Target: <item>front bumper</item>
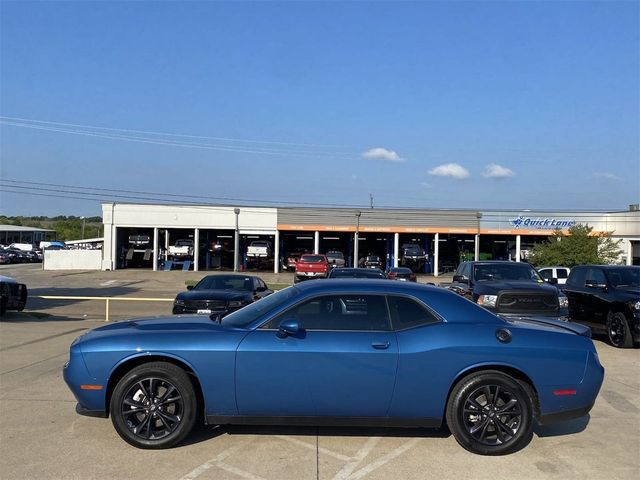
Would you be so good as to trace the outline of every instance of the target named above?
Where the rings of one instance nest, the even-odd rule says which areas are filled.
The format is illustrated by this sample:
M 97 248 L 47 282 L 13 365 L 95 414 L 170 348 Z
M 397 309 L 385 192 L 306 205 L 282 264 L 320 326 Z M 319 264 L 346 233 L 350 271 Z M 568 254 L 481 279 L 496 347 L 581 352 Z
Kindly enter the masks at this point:
M 71 346 L 69 361 L 63 366 L 63 376 L 64 380 L 78 402 L 76 409 L 78 413 L 89 415 L 85 412 L 91 412 L 91 416 L 107 416 L 106 411 L 106 381 L 102 382 L 98 380 L 90 374 L 87 368 L 78 345 Z M 89 385 L 95 388 L 88 389 L 82 387 Z M 101 386 L 100 390 L 94 387 Z

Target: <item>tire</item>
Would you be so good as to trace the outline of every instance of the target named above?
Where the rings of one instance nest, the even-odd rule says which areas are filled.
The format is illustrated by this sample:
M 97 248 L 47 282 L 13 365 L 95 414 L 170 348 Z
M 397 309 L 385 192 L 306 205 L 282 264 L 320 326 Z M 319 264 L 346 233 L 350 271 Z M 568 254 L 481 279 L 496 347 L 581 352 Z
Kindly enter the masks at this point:
M 629 348 L 633 347 L 633 340 L 627 319 L 622 312 L 611 312 L 608 314 L 606 327 L 608 340 L 612 346 L 619 348 Z
M 196 422 L 198 405 L 197 397 L 193 385 L 185 371 L 171 363 L 155 362 L 139 366 L 126 373 L 115 387 L 110 403 L 110 410 L 112 422 L 118 434 L 128 443 L 141 449 L 160 449 L 172 447 L 185 439 L 192 430 Z
M 512 377 L 497 371 L 481 371 L 465 377 L 455 385 L 449 398 L 446 411 L 446 421 L 457 442 L 468 451 L 483 455 L 502 455 L 515 452 L 525 447 L 531 440 L 533 433 L 534 400 L 530 391 Z

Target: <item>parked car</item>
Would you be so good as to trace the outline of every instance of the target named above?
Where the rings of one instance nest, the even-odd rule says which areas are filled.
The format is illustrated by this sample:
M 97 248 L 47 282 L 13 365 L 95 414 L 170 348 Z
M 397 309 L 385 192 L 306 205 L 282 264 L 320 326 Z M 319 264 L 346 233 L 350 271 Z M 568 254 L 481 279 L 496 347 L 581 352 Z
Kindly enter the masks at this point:
M 298 249 L 300 250 L 295 250 L 287 254 L 285 261 L 283 263 L 283 267 L 288 271 L 295 271 L 295 267 L 301 255 L 308 253 L 306 249 Z
M 296 263 L 294 278 L 294 283 L 307 279 L 320 278 L 325 278 L 329 275 L 330 268 L 328 260 L 325 255 L 315 254 L 303 254 Z
M 327 258 L 332 269 L 337 267 L 339 268 L 345 266 L 345 259 L 344 254 L 340 251 L 333 250 L 326 253 Z
M 0 264 L 8 264 L 12 263 L 11 258 L 11 257 L 8 252 L 6 252 L 2 249 L 0 249 Z
M 387 278 L 393 280 L 406 281 L 417 282 L 417 278 L 415 273 L 409 268 L 405 267 L 395 267 L 389 269 L 387 273 Z
M 408 243 L 406 244 L 402 244 L 400 248 L 400 266 L 411 268 L 414 271 L 418 271 L 423 268 L 427 260 L 427 256 L 425 250 L 417 244 L 413 243 Z
M 379 256 L 375 255 L 368 255 L 360 259 L 359 263 L 359 267 L 366 268 L 373 268 L 382 270 L 383 266 L 383 261 Z
M 6 256 L 10 259 L 10 263 L 28 263 L 31 261 L 31 257 L 28 252 L 13 248 L 9 247 L 4 250 Z
M 151 248 L 151 236 L 147 234 L 135 234 L 129 236 L 128 239 L 129 245 L 135 248 L 140 248 L 144 247 Z
M 272 249 L 270 241 L 259 240 L 251 242 L 247 249 L 246 257 L 253 260 L 260 259 L 265 259 L 270 258 L 272 254 Z
M 338 268 L 332 269 L 329 274 L 328 278 L 333 279 L 341 278 L 342 279 L 348 278 L 369 279 L 385 279 L 386 277 L 385 273 L 381 269 L 361 268 Z
M 568 303 L 567 298 L 556 286 L 546 283 L 534 268 L 528 263 L 504 261 L 472 261 L 460 263 L 453 277 L 453 282 L 448 288 L 490 310 L 501 315 L 543 315 L 559 317 L 568 315 Z
M 635 342 L 640 342 L 640 266 L 630 266 L 590 265 L 573 267 L 564 288 L 569 302 L 569 315 L 571 320 L 588 325 L 596 332 L 606 333 L 609 341 L 613 346 L 624 348 L 632 347 Z
M 544 424 L 584 416 L 593 406 L 605 375 L 586 326 L 549 319 L 507 321 L 442 288 L 403 282 L 338 280 L 322 282 L 309 282 L 286 288 L 214 322 L 208 317 L 138 319 L 106 325 L 82 335 L 71 344 L 69 360 L 64 367 L 64 379 L 78 401 L 77 413 L 110 418 L 117 432 L 127 443 L 142 448 L 167 448 L 182 442 L 189 434 L 202 413 L 207 424 L 299 424 L 440 427 L 445 421 L 460 445 L 472 452 L 489 455 L 506 454 L 522 449 L 530 442 L 535 422 Z
M 173 246 L 169 246 L 168 251 L 168 257 L 173 260 L 185 260 L 193 256 L 194 252 L 194 243 L 192 239 L 178 239 Z
M 9 310 L 22 311 L 26 305 L 28 293 L 26 285 L 18 282 L 14 279 L 10 277 L 0 275 L 0 315 L 4 315 Z
M 246 275 L 211 275 L 205 277 L 194 286 L 187 287 L 187 291 L 178 294 L 174 302 L 173 314 L 192 314 L 219 315 L 224 316 L 255 301 L 265 297 L 273 293 L 259 277 Z
M 565 284 L 570 272 L 570 268 L 566 267 L 554 266 L 552 267 L 546 267 L 538 268 L 537 270 L 540 275 L 545 281 L 549 281 L 551 278 L 556 279 L 558 285 L 563 285 Z

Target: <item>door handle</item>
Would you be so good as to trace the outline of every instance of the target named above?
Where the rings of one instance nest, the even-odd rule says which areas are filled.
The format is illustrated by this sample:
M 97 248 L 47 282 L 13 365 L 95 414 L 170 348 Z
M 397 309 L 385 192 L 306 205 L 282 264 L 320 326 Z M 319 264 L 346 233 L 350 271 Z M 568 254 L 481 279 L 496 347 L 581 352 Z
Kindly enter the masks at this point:
M 386 342 L 374 342 L 370 345 L 375 349 L 386 349 L 390 346 L 390 342 L 388 341 Z

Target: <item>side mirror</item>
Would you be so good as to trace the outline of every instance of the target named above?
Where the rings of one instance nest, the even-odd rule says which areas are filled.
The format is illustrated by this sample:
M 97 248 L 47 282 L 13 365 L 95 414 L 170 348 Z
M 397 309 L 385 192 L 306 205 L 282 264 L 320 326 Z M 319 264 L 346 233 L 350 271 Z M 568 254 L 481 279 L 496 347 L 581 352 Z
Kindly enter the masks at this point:
M 187 290 L 192 290 L 194 289 L 194 285 L 189 285 L 185 288 L 187 288 Z
M 462 283 L 468 283 L 468 279 L 466 276 L 462 275 L 454 275 L 453 278 L 453 282 Z
M 265 287 L 260 286 L 256 288 L 256 292 L 263 292 L 267 290 Z
M 285 338 L 288 336 L 295 336 L 300 333 L 302 329 L 301 329 L 297 320 L 293 318 L 283 320 L 280 324 L 277 334 L 278 338 Z

